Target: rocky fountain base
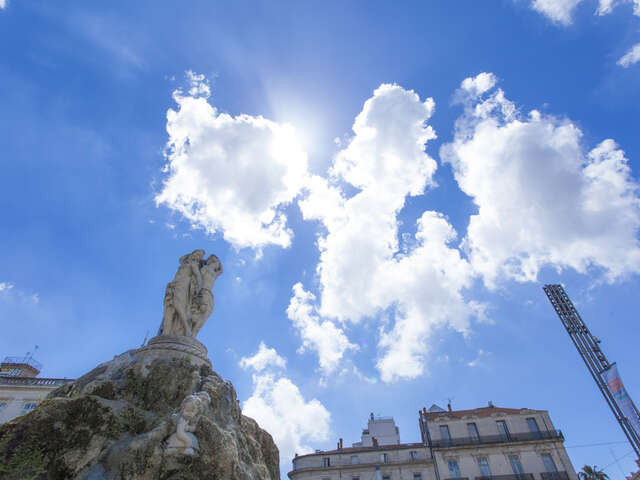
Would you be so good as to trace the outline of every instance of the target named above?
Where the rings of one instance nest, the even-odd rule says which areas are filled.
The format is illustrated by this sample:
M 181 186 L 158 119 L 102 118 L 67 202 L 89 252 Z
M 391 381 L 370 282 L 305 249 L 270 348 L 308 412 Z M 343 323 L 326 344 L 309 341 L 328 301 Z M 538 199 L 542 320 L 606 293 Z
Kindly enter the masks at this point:
M 175 335 L 164 335 L 152 339 L 142 348 L 128 351 L 97 367 L 77 380 L 54 391 L 32 412 L 0 427 L 0 478 L 10 480 L 39 479 L 84 479 L 89 480 L 114 479 L 279 479 L 278 450 L 270 435 L 259 427 L 254 420 L 242 415 L 233 386 L 213 371 L 205 346 L 194 338 Z

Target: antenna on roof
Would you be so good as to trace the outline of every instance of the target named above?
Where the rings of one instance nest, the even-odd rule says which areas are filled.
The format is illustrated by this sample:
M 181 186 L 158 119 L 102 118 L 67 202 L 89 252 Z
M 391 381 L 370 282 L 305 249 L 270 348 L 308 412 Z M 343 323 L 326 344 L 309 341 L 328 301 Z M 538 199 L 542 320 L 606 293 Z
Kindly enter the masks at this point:
M 147 342 L 148 337 L 149 333 L 149 331 L 148 329 L 146 333 L 143 341 L 141 347 L 142 347 L 143 345 L 144 347 Z
M 35 345 L 33 351 L 34 352 L 27 352 L 25 356 L 25 358 L 28 360 L 26 361 L 32 360 L 35 353 L 38 350 L 39 346 L 37 345 Z

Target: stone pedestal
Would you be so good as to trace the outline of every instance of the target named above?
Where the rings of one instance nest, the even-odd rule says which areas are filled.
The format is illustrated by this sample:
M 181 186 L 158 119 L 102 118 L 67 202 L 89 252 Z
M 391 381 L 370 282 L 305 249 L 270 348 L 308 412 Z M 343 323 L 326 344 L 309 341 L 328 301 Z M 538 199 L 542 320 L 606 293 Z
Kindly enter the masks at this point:
M 162 335 L 151 338 L 146 345 L 137 350 L 137 354 L 156 356 L 184 358 L 192 362 L 197 366 L 206 365 L 212 367 L 211 361 L 207 356 L 207 348 L 195 338 L 179 335 Z

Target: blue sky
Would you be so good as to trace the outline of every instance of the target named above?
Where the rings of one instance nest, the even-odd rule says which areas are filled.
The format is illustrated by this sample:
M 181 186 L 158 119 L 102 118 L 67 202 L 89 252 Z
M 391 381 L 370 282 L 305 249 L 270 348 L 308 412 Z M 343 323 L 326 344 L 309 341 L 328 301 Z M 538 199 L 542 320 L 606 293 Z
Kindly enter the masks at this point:
M 546 409 L 562 431 L 575 468 L 596 463 L 617 479 L 634 468 L 633 454 L 541 290 L 543 283 L 563 283 L 612 362 L 617 361 L 630 394 L 640 396 L 640 374 L 634 369 L 640 264 L 638 179 L 640 91 L 640 5 L 637 1 L 575 0 L 415 2 L 192 2 L 178 6 L 167 2 L 64 3 L 10 0 L 0 3 L 0 96 L 4 113 L 0 118 L 2 234 L 0 238 L 0 353 L 18 355 L 38 347 L 44 376 L 75 377 L 154 334 L 161 319 L 163 293 L 181 255 L 200 247 L 221 257 L 225 271 L 215 285 L 216 310 L 198 337 L 208 346 L 215 370 L 234 383 L 245 410 L 273 433 L 283 454 L 283 474 L 293 452 L 357 441 L 369 413 L 395 416 L 404 442 L 419 441 L 416 410 L 451 398 L 454 408 L 495 405 Z

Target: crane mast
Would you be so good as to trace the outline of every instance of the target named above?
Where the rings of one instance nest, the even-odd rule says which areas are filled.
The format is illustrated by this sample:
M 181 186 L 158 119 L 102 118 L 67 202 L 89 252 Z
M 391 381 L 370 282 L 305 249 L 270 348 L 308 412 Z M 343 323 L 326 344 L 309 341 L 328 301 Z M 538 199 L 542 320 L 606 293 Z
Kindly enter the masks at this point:
M 593 336 L 561 285 L 555 284 L 544 285 L 543 289 L 584 362 L 586 366 L 634 450 L 636 455 L 640 460 L 640 433 L 633 425 L 622 409 L 627 408 L 631 414 L 636 416 L 637 423 L 638 411 L 619 381 L 620 392 L 625 395 L 628 403 L 627 405 L 621 405 L 616 396 L 620 398 L 620 394 L 616 395 L 617 391 L 612 391 L 603 377 L 604 373 L 610 370 L 614 366 L 608 360 L 599 345 L 601 340 Z

